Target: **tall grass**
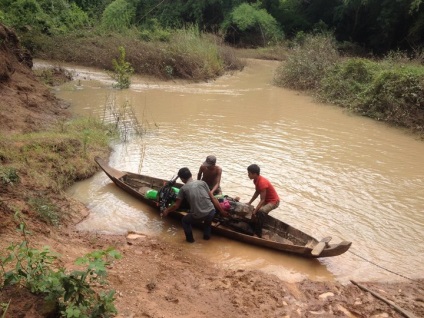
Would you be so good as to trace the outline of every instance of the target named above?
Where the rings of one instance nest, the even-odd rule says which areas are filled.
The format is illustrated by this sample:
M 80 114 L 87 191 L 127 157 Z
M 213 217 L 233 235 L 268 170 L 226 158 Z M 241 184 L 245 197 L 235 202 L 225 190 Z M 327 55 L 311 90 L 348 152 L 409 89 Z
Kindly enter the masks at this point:
M 168 67 L 169 65 L 172 69 L 172 76 L 195 79 L 202 77 L 208 79 L 216 77 L 223 74 L 225 68 L 222 59 L 220 58 L 218 46 L 214 43 L 210 37 L 203 36 L 196 27 L 191 27 L 175 31 L 171 39 L 167 52 Z

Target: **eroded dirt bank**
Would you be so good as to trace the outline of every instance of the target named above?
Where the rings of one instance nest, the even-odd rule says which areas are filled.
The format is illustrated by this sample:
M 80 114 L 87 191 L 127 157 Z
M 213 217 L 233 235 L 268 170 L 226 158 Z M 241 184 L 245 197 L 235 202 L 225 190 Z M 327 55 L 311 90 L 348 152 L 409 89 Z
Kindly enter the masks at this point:
M 336 282 L 320 282 L 304 281 L 300 283 L 287 283 L 272 275 L 265 274 L 259 271 L 226 270 L 190 253 L 190 247 L 177 247 L 163 241 L 158 237 L 148 237 L 143 235 L 121 236 L 111 236 L 82 233 L 75 230 L 75 224 L 89 212 L 83 205 L 68 198 L 63 206 L 72 210 L 73 216 L 66 219 L 60 227 L 54 228 L 40 221 L 26 203 L 25 190 L 32 185 L 23 182 L 18 189 L 0 184 L 0 246 L 2 253 L 11 242 L 20 242 L 22 238 L 15 230 L 18 225 L 14 219 L 11 204 L 22 207 L 27 226 L 31 231 L 31 245 L 40 247 L 46 245 L 62 255 L 62 264 L 71 269 L 75 259 L 88 252 L 113 246 L 122 253 L 123 258 L 117 261 L 108 269 L 110 286 L 117 291 L 116 306 L 119 312 L 118 317 L 404 317 L 397 310 L 352 284 L 342 285 Z M 68 116 L 50 90 L 36 79 L 31 70 L 32 59 L 19 45 L 16 35 L 10 30 L 0 25 L 0 131 L 2 135 L 36 131 L 41 131 L 60 118 Z M 412 281 L 379 283 L 375 282 L 359 282 L 417 317 L 424 317 L 424 279 Z M 0 291 L 0 303 L 11 302 L 6 317 L 44 317 L 40 309 L 41 300 L 21 290 L 6 288 Z M 51 188 L 42 189 L 45 196 L 57 196 Z M 10 164 L 0 155 L 0 164 Z

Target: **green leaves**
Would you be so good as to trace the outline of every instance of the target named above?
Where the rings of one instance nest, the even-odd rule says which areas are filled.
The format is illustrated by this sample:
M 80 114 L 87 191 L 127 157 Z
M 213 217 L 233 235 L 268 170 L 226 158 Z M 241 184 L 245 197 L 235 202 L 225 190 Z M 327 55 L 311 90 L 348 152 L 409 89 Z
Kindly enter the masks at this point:
M 73 3 L 69 4 L 67 0 L 57 0 L 53 2 L 49 0 L 18 0 L 5 3 L 0 3 L 0 8 L 4 13 L 1 20 L 5 23 L 17 29 L 24 29 L 29 26 L 41 32 L 51 34 L 74 30 L 89 24 L 88 15 L 76 5 Z
M 84 315 L 88 312 L 90 313 L 89 317 L 95 317 L 106 316 L 110 313 L 115 313 L 116 309 L 113 304 L 115 299 L 113 290 L 106 293 L 97 294 L 90 286 L 98 285 L 102 286 L 108 284 L 105 280 L 106 274 L 106 266 L 110 265 L 112 259 L 117 259 L 121 257 L 120 253 L 112 248 L 102 251 L 95 251 L 77 259 L 75 265 L 86 265 L 86 269 L 72 271 L 69 275 L 63 276 L 61 280 L 63 286 L 64 292 L 62 308 L 62 313 L 67 317 L 87 317 Z
M 0 169 L 0 180 L 2 184 L 7 185 L 13 185 L 17 183 L 19 183 L 20 179 L 16 169 L 12 167 L 5 167 L 1 166 Z
M 127 1 L 123 0 L 115 0 L 107 6 L 103 12 L 101 20 L 101 24 L 104 29 L 109 31 L 122 32 L 128 30 L 135 15 L 135 11 L 134 7 L 130 5 Z
M 131 76 L 134 72 L 134 70 L 130 63 L 126 61 L 126 55 L 125 48 L 121 46 L 118 48 L 120 55 L 118 59 L 113 59 L 112 63 L 113 65 L 114 71 L 110 76 L 118 82 L 114 86 L 120 89 L 130 88 L 129 87 L 131 82 L 130 79 Z
M 60 224 L 61 218 L 57 206 L 44 197 L 33 197 L 28 200 L 28 204 L 36 211 L 39 218 L 45 222 L 50 225 L 57 226 Z
M 75 270 L 67 274 L 65 268 L 59 266 L 57 270 L 59 256 L 46 246 L 42 250 L 30 248 L 26 238 L 19 244 L 11 244 L 6 250 L 6 255 L 0 257 L 0 287 L 8 285 L 20 284 L 36 294 L 45 294 L 47 300 L 53 302 L 57 305 L 62 316 L 67 317 L 109 317 L 117 311 L 114 305 L 115 296 L 115 290 L 99 293 L 91 286 L 105 286 L 107 283 L 105 279 L 107 275 L 106 268 L 113 260 L 121 257 L 120 253 L 112 248 L 101 251 L 95 251 L 77 259 L 76 264 L 84 267 L 79 270 Z M 21 225 L 21 230 L 25 231 L 25 224 Z
M 248 38 L 255 37 L 261 38 L 262 45 L 265 46 L 272 43 L 276 43 L 281 40 L 283 34 L 278 25 L 277 21 L 264 9 L 260 9 L 258 5 L 251 5 L 247 3 L 243 3 L 236 7 L 235 7 L 227 19 L 222 25 L 223 30 L 227 33 L 232 33 L 234 28 L 242 32 L 241 39 L 247 43 Z M 251 42 L 253 44 L 259 44 Z

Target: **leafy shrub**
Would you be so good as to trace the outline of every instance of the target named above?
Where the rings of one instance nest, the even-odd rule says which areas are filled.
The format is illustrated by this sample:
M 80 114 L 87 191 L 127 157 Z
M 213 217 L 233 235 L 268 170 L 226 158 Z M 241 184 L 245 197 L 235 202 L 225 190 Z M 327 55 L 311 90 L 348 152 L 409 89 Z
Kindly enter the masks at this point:
M 78 29 L 89 24 L 89 20 L 87 14 L 74 3 L 69 4 L 67 0 L 56 0 L 53 6 L 49 1 L 23 0 L 15 1 L 3 1 L 2 8 L 5 12 L 1 18 L 4 23 L 13 27 L 19 30 L 24 30 L 26 32 L 32 29 L 47 34 L 56 34 Z
M 110 264 L 112 259 L 117 259 L 122 256 L 112 248 L 102 251 L 95 251 L 77 259 L 76 265 L 85 266 L 80 270 L 75 270 L 67 273 L 65 268 L 60 266 L 56 269 L 60 258 L 46 246 L 41 250 L 30 248 L 25 224 L 23 221 L 19 228 L 25 239 L 19 244 L 12 244 L 7 248 L 8 254 L 0 257 L 0 287 L 18 284 L 28 289 L 32 293 L 46 295 L 46 302 L 54 305 L 50 316 L 56 316 L 58 312 L 63 317 L 110 317 L 117 312 L 114 303 L 114 290 L 97 293 L 92 286 L 104 287 L 107 283 L 106 278 L 107 274 L 106 267 Z M 17 216 L 22 221 L 19 215 Z
M 89 20 L 88 15 L 73 2 L 71 2 L 69 6 L 68 10 L 64 11 L 64 14 L 62 14 L 62 20 L 64 23 L 68 28 L 68 30 L 75 30 L 79 28 L 89 24 Z
M 118 83 L 114 86 L 120 89 L 130 88 L 129 87 L 131 82 L 130 79 L 131 76 L 134 72 L 134 70 L 129 62 L 126 61 L 126 55 L 125 48 L 121 46 L 120 45 L 119 50 L 120 55 L 118 59 L 113 59 L 112 64 L 113 62 L 114 73 L 111 74 L 112 78 L 114 78 L 117 82 Z
M 19 182 L 20 180 L 20 178 L 15 168 L 11 167 L 5 167 L 1 166 L 0 169 L 0 179 L 2 184 L 7 185 L 12 185 Z
M 101 21 L 101 25 L 105 30 L 119 32 L 123 32 L 129 29 L 131 22 L 135 15 L 135 8 L 131 5 L 125 0 L 115 0 L 106 7 L 102 15 Z
M 260 9 L 258 4 L 254 4 L 242 3 L 232 11 L 227 19 L 223 23 L 221 28 L 226 34 L 226 38 L 235 37 L 238 33 L 239 40 L 242 44 L 253 45 L 257 46 L 259 43 L 263 46 L 274 44 L 282 39 L 283 34 L 279 27 L 277 22 L 274 17 L 269 14 L 265 9 Z
M 348 59 L 336 65 L 334 69 L 326 73 L 317 92 L 320 99 L 329 102 L 337 104 L 365 116 L 418 131 L 424 131 L 424 68 L 418 65 L 407 63 L 404 55 L 394 54 L 379 62 L 363 59 Z
M 333 69 L 326 73 L 320 84 L 318 91 L 318 94 L 321 100 L 337 104 L 344 107 L 353 108 L 357 105 L 360 104 L 364 97 L 364 93 L 368 85 L 372 82 L 374 74 L 375 74 L 377 65 L 368 60 L 356 58 L 358 59 L 350 59 L 343 61 L 336 65 Z
M 319 34 L 317 35 L 307 35 L 301 43 L 297 44 L 288 52 L 286 61 L 281 64 L 277 69 L 274 78 L 274 83 L 279 86 L 302 90 L 313 90 L 319 88 L 322 78 L 324 78 L 326 73 L 333 68 L 340 58 L 335 45 L 334 37 L 327 34 Z
M 57 207 L 51 202 L 48 199 L 44 198 L 30 198 L 28 203 L 37 213 L 37 214 L 40 218 L 42 220 L 48 224 L 56 226 L 58 226 L 60 222 L 60 216 Z
M 31 25 L 32 27 L 39 28 L 44 24 L 45 27 L 49 20 L 49 16 L 45 13 L 39 3 L 35 0 L 19 0 L 7 2 L 2 5 L 4 12 L 4 17 L 2 20 L 4 23 L 14 28 L 19 29 L 27 25 Z
M 357 107 L 357 111 L 367 116 L 392 123 L 398 125 L 422 130 L 424 127 L 424 74 L 419 74 L 410 69 L 398 68 L 399 69 L 385 70 L 379 73 L 374 79 L 366 93 L 366 98 L 363 104 Z
M 163 28 L 160 24 L 156 18 L 148 20 L 141 28 L 140 26 L 140 39 L 147 42 L 152 41 L 168 42 L 170 39 L 171 35 L 171 31 L 168 29 Z

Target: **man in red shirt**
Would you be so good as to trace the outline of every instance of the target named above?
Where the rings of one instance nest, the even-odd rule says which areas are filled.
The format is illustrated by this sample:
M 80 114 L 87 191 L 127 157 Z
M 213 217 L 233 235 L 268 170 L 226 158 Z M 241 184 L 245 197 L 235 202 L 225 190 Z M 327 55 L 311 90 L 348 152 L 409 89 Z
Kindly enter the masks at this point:
M 260 175 L 260 167 L 255 164 L 251 164 L 247 169 L 249 178 L 252 179 L 255 185 L 255 192 L 248 203 L 250 206 L 254 200 L 260 195 L 260 200 L 258 204 L 254 210 L 252 214 L 252 218 L 254 227 L 254 232 L 258 237 L 262 237 L 262 230 L 265 214 L 267 214 L 272 210 L 279 206 L 280 200 L 278 195 L 275 189 L 271 183 L 267 179 Z

